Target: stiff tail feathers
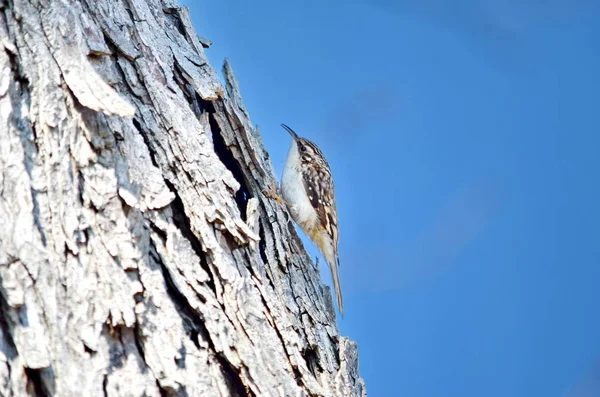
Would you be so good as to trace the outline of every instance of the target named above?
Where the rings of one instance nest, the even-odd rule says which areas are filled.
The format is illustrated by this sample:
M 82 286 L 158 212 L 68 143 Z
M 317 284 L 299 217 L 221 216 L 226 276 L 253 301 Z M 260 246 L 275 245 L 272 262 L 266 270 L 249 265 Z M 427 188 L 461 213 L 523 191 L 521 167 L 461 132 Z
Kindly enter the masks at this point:
M 335 261 L 328 261 L 329 266 L 331 271 L 335 294 L 338 307 L 341 317 L 343 317 L 343 311 L 344 313 L 341 285 L 339 277 L 339 259 L 340 258 L 336 257 Z
M 329 266 L 331 271 L 335 295 L 340 315 L 343 317 L 344 310 L 341 286 L 339 275 L 339 257 L 337 253 L 337 249 L 333 244 L 328 233 L 322 232 L 310 237 L 316 244 Z

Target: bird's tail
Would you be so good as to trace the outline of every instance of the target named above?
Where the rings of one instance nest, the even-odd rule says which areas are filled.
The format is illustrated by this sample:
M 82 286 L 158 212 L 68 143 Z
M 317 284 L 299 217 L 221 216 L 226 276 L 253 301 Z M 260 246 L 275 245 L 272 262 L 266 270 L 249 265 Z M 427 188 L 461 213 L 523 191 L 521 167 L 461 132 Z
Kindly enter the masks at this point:
M 339 257 L 337 251 L 337 249 L 333 243 L 328 233 L 323 232 L 312 236 L 311 237 L 318 247 L 324 258 L 329 265 L 332 277 L 337 304 L 341 316 L 343 317 L 343 303 L 341 285 L 339 277 Z
M 341 285 L 339 277 L 339 259 L 336 255 L 335 261 L 328 261 L 329 266 L 331 271 L 334 288 L 337 303 L 340 314 L 343 318 L 343 301 L 342 294 Z

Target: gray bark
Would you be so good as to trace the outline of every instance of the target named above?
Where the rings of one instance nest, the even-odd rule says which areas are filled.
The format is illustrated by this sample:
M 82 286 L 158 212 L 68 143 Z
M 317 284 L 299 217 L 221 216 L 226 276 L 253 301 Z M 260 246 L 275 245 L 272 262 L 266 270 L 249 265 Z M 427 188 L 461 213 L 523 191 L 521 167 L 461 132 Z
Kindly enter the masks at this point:
M 223 67 L 224 85 L 205 57 L 204 50 L 210 43 L 196 36 L 187 10 L 171 0 L 0 0 L 0 396 L 366 396 L 363 380 L 359 376 L 356 344 L 339 335 L 329 288 L 325 287 L 282 207 L 262 194 L 274 182 L 274 173 L 257 128 L 252 125 L 229 64 Z

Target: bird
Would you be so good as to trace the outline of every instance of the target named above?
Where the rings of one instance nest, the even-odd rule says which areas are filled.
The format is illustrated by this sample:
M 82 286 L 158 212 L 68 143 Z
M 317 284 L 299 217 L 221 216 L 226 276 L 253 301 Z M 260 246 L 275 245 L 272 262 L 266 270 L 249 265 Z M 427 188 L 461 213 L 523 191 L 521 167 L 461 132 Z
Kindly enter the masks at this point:
M 328 163 L 319 147 L 309 140 L 300 136 L 284 123 L 280 125 L 291 135 L 292 141 L 282 176 L 281 191 L 285 203 L 293 220 L 317 247 L 330 267 L 337 304 L 341 316 L 343 317 L 343 304 L 342 293 L 339 275 L 339 254 L 338 250 L 339 234 L 339 227 L 334 185 L 331 171 Z

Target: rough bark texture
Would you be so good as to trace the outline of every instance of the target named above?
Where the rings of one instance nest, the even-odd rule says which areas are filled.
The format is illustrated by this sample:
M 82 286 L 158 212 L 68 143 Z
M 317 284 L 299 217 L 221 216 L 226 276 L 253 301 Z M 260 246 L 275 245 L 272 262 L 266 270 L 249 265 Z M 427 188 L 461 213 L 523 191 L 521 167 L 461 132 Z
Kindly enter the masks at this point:
M 206 59 L 203 48 L 211 44 L 195 35 L 187 10 L 170 0 L 0 0 L 0 396 L 363 396 L 367 394 L 359 374 L 356 344 L 339 335 L 330 293 L 297 237 L 294 226 L 277 203 L 260 193 L 273 183 L 273 170 L 256 128 L 252 125 L 230 67 L 224 65 L 225 88 Z

